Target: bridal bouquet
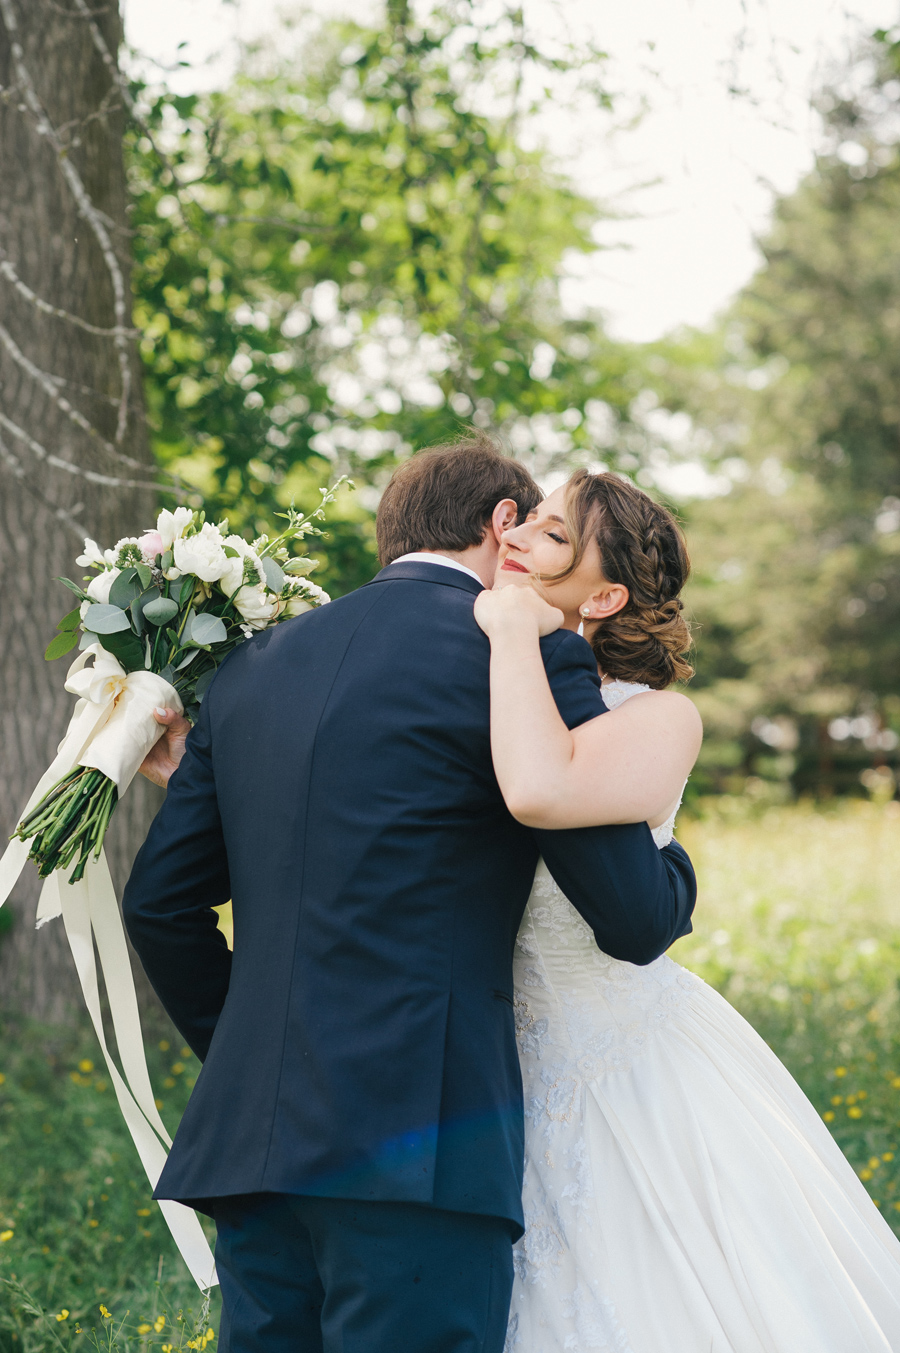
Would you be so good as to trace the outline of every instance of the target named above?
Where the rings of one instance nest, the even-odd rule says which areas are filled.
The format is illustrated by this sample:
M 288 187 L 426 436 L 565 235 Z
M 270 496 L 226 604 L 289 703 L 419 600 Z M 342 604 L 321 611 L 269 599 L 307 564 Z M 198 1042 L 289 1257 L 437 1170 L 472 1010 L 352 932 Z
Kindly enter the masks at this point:
M 271 540 L 264 534 L 250 544 L 229 529 L 228 522 L 208 523 L 203 513 L 184 507 L 160 512 L 155 528 L 104 551 L 89 538 L 76 564 L 95 571 L 93 578 L 59 580 L 78 598 L 78 605 L 62 619 L 44 656 L 52 661 L 78 646 L 83 654 L 69 672 L 66 688 L 81 698 L 65 741 L 79 743 L 76 759 L 23 816 L 14 836 L 31 843 L 29 854 L 43 879 L 74 864 L 69 882 L 81 880 L 90 857 L 98 858 L 116 801 L 163 730 L 153 717 L 154 707 L 172 707 L 194 721 L 205 693 L 224 657 L 254 632 L 328 601 L 326 593 L 308 578 L 317 561 L 292 554 L 290 546 L 319 531 L 314 522 L 336 491 L 330 490 L 310 517 L 288 509 L 286 530 Z
M 0 907 L 6 901 L 28 858 L 34 859 L 44 880 L 37 913 L 37 926 L 61 916 L 84 996 L 119 1105 L 152 1187 L 156 1186 L 171 1140 L 156 1103 L 147 1068 L 134 983 L 116 895 L 103 848 L 104 836 L 118 799 L 163 731 L 153 711 L 163 705 L 194 718 L 221 661 L 251 634 L 329 600 L 309 576 L 316 562 L 293 551 L 307 536 L 321 534 L 315 523 L 344 480 L 339 480 L 309 517 L 289 508 L 286 529 L 272 540 L 264 535 L 249 544 L 224 522 L 209 524 L 202 513 L 183 507 L 160 512 L 155 528 L 105 551 L 88 539 L 77 565 L 94 572 L 77 582 L 61 578 L 79 602 L 60 622 L 45 655 L 50 660 L 81 649 L 67 676 L 66 689 L 80 697 L 56 757 L 36 786 L 0 862 Z M 187 1265 L 202 1290 L 216 1282 L 213 1257 L 197 1217 L 181 1204 L 163 1200 L 159 1205 Z M 118 1067 L 106 1040 L 99 984 L 102 972 L 122 1068 Z

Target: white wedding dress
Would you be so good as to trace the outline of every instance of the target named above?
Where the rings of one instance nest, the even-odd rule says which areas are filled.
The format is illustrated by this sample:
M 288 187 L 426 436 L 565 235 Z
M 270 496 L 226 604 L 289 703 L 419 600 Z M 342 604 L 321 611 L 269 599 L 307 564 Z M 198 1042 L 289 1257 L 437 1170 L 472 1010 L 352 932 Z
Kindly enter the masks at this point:
M 643 968 L 612 959 L 598 950 L 592 933 L 540 863 L 519 934 L 515 962 L 516 1008 L 526 1114 L 524 1200 L 526 1232 L 515 1248 L 516 1275 L 506 1347 L 508 1353 L 884 1353 L 900 1350 L 900 1246 L 809 1101 L 763 1040 L 720 995 L 666 955 Z M 604 682 L 603 696 L 611 707 L 646 687 Z M 653 834 L 659 847 L 671 840 L 674 817 Z

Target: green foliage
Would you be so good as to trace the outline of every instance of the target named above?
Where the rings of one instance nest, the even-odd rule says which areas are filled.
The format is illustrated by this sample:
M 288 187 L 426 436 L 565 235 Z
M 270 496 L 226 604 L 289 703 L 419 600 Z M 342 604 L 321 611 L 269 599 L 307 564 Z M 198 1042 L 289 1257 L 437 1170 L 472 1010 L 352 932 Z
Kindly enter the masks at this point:
M 476 13 L 434 14 L 427 29 L 412 25 L 403 5 L 394 5 L 383 28 L 372 32 L 351 24 L 327 24 L 304 52 L 301 70 L 274 62 L 264 74 L 243 74 L 227 92 L 187 98 L 136 90 L 146 121 L 131 133 L 128 151 L 134 205 L 136 302 L 155 450 L 161 462 L 254 532 L 263 530 L 273 511 L 296 494 L 298 501 L 335 466 L 365 486 L 356 500 L 341 500 L 331 514 L 334 548 L 326 552 L 325 588 L 339 593 L 370 576 L 373 569 L 372 496 L 410 449 L 457 435 L 467 421 L 504 430 L 516 451 L 545 465 L 590 456 L 590 409 L 626 414 L 631 395 L 624 352 L 591 323 L 563 319 L 556 282 L 565 252 L 594 250 L 590 231 L 599 209 L 570 189 L 539 149 L 524 149 L 519 128 L 523 76 L 543 64 L 572 72 L 572 60 L 546 60 L 525 40 L 514 17 L 503 41 L 477 28 Z M 501 99 L 494 85 L 502 75 L 510 86 Z
M 105 1072 L 94 1065 L 97 1054 L 93 1037 L 84 1029 L 46 1028 L 5 1019 L 0 1064 L 0 1353 L 33 1353 L 95 1347 L 127 1350 L 172 1348 L 179 1351 L 211 1327 L 218 1330 L 218 1294 L 204 1317 L 202 1298 L 179 1257 L 144 1176 Z M 152 1079 L 162 1094 L 163 1113 L 172 1128 L 177 1123 L 199 1068 L 189 1051 L 163 1042 L 149 1049 Z M 101 1304 L 112 1313 L 110 1321 L 101 1316 Z

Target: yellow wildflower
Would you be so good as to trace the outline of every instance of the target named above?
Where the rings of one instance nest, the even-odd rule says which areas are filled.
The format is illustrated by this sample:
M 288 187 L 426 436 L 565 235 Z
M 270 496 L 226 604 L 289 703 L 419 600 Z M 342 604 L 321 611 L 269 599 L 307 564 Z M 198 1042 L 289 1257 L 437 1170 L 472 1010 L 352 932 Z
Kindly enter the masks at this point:
M 847 1070 L 844 1066 L 840 1066 L 834 1069 L 834 1075 L 837 1077 L 842 1077 L 847 1074 Z
M 832 1110 L 828 1110 L 823 1113 L 822 1117 L 825 1122 L 830 1122 L 834 1121 L 835 1117 L 835 1112 Z
M 839 1095 L 831 1096 L 831 1101 L 830 1101 L 832 1105 L 840 1105 L 843 1101 L 843 1096 Z
M 88 1059 L 82 1059 L 78 1065 L 79 1070 L 84 1074 L 90 1073 L 94 1069 L 94 1065 L 92 1061 Z
M 866 1182 L 873 1177 L 873 1172 L 869 1169 L 865 1168 L 859 1172 L 859 1176 L 862 1181 Z
M 883 1162 L 888 1162 L 894 1159 L 894 1151 L 888 1151 L 883 1153 L 881 1158 Z
M 147 1334 L 152 1331 L 152 1326 L 148 1323 L 142 1323 L 137 1327 L 137 1331 L 139 1335 Z
M 213 1341 L 215 1338 L 215 1331 L 211 1327 L 207 1329 L 206 1336 L 207 1341 Z
M 162 1314 L 156 1317 L 154 1324 L 154 1329 L 156 1333 L 161 1333 L 165 1325 L 165 1318 Z
M 891 1086 L 896 1089 L 900 1089 L 900 1076 L 894 1077 L 891 1081 Z
M 55 1316 L 57 1322 L 63 1322 L 69 1318 L 70 1312 L 68 1309 L 64 1308 Z
M 93 1219 L 89 1219 L 88 1225 L 92 1228 L 97 1228 L 99 1225 L 99 1220 L 91 1218 Z
M 137 1216 L 147 1217 L 151 1215 L 151 1209 L 147 1208 L 138 1208 L 136 1214 Z
M 169 1041 L 164 1039 L 160 1041 L 158 1045 L 161 1051 L 168 1051 L 170 1047 Z
M 869 1159 L 868 1164 L 868 1168 L 873 1171 L 881 1167 L 880 1166 L 881 1162 L 879 1158 L 874 1156 Z
M 170 1342 L 166 1344 L 162 1345 L 161 1353 L 173 1353 L 173 1346 Z
M 104 1319 L 112 1319 L 111 1314 L 104 1304 L 100 1304 L 99 1308 L 101 1315 Z
M 14 1235 L 14 1229 L 8 1229 L 0 1232 L 0 1243 L 5 1243 L 11 1240 Z
M 863 1114 L 863 1110 L 857 1106 L 849 1107 L 847 1111 L 849 1117 L 856 1119 L 860 1118 Z

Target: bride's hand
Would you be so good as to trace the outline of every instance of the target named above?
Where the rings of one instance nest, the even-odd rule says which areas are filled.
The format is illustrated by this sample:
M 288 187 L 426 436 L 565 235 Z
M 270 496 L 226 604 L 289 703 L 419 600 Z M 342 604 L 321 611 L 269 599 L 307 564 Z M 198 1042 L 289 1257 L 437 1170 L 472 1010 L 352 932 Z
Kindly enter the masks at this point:
M 151 749 L 139 768 L 139 772 L 159 787 L 166 788 L 169 780 L 183 758 L 185 741 L 191 727 L 189 721 L 182 715 L 171 709 L 158 709 L 154 711 L 154 719 L 160 725 L 163 734 Z
M 511 631 L 517 633 L 532 630 L 540 637 L 550 634 L 563 624 L 564 616 L 562 611 L 546 602 L 531 585 L 521 586 L 515 585 L 493 590 L 484 590 L 476 598 L 474 610 L 476 621 L 489 638 Z

